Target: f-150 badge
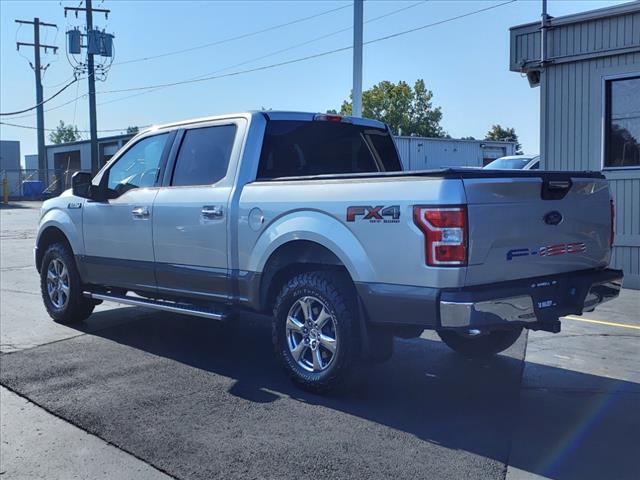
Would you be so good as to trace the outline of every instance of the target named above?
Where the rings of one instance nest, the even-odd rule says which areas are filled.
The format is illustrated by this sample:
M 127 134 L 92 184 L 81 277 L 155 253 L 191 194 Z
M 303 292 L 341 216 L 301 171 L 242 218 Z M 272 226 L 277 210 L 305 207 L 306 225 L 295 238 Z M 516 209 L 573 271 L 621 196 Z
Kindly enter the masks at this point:
M 366 220 L 372 223 L 399 223 L 400 213 L 400 208 L 398 205 L 388 206 L 389 207 L 379 206 L 351 206 L 347 208 L 346 221 L 349 222 L 353 222 L 357 220 Z
M 542 247 L 536 249 L 522 248 L 512 249 L 508 251 L 506 256 L 508 261 L 510 261 L 517 257 L 536 256 L 545 257 L 576 253 L 581 253 L 586 251 L 586 245 L 582 242 L 576 242 L 578 243 L 559 244 Z

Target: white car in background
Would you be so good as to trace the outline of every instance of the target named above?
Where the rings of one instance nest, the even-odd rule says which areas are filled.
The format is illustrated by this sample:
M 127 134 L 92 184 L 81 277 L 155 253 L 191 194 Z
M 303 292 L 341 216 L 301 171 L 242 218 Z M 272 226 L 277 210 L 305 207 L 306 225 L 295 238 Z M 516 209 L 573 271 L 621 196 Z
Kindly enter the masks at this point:
M 503 170 L 517 169 L 522 170 L 536 170 L 540 168 L 540 155 L 515 155 L 513 156 L 505 156 L 494 160 L 482 168 L 484 169 Z

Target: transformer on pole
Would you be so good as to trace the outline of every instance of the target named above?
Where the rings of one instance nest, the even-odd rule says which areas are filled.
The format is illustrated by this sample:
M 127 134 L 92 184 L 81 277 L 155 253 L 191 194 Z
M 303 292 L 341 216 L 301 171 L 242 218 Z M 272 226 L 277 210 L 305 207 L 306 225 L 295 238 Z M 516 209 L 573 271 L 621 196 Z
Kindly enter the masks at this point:
M 113 41 L 114 35 L 105 32 L 93 27 L 93 12 L 104 13 L 107 19 L 110 10 L 92 7 L 92 0 L 86 0 L 85 7 L 64 7 L 65 17 L 70 10 L 78 17 L 78 12 L 82 11 L 86 12 L 86 33 L 84 34 L 77 28 L 67 31 L 67 37 L 68 53 L 72 55 L 81 54 L 82 48 L 86 48 L 86 62 L 76 61 L 74 68 L 77 73 L 82 73 L 86 71 L 88 80 L 89 97 L 90 136 L 91 144 L 91 170 L 94 175 L 100 169 L 100 165 L 97 138 L 97 123 L 95 77 L 100 76 L 105 77 L 113 60 Z M 109 60 L 105 63 L 100 63 L 96 66 L 94 56 L 99 56 Z M 82 46 L 82 37 L 86 37 L 86 42 Z

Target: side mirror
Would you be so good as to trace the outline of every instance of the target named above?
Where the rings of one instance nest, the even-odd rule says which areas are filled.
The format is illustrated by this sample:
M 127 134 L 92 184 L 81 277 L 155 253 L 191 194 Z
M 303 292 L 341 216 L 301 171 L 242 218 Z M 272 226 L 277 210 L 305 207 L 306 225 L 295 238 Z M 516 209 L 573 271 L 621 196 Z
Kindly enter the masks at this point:
M 73 195 L 77 196 L 82 198 L 93 199 L 95 192 L 95 188 L 91 188 L 92 184 L 91 182 L 92 178 L 91 174 L 88 172 L 77 171 L 79 172 L 74 173 L 72 177 L 72 191 Z

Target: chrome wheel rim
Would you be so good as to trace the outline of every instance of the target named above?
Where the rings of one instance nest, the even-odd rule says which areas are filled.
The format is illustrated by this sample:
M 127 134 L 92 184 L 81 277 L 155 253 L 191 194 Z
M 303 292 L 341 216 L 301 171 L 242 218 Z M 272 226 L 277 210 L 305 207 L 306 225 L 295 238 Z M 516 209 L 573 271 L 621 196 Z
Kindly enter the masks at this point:
M 326 370 L 333 362 L 337 353 L 338 344 L 337 323 L 335 318 L 325 304 L 315 296 L 305 296 L 294 302 L 287 315 L 286 326 L 287 345 L 294 361 L 302 368 L 307 371 L 316 373 Z
M 62 309 L 67 304 L 69 297 L 69 291 L 70 291 L 68 270 L 62 260 L 55 258 L 49 264 L 47 271 L 47 290 L 49 298 L 53 306 L 57 309 Z

